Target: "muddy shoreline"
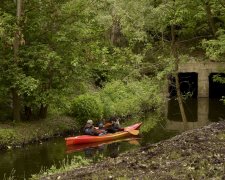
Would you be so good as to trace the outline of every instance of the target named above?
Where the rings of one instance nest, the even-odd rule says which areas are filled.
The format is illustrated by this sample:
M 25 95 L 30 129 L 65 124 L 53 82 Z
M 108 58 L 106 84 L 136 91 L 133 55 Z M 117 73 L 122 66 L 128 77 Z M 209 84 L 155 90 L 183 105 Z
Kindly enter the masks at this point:
M 154 144 L 149 144 L 146 146 L 134 151 L 125 153 L 116 158 L 108 158 L 101 162 L 87 166 L 87 167 L 78 168 L 68 172 L 44 177 L 43 180 L 52 179 L 117 179 L 121 178 L 128 179 L 202 179 L 225 179 L 225 120 L 217 123 L 213 123 L 207 126 L 197 129 L 187 131 L 170 139 Z

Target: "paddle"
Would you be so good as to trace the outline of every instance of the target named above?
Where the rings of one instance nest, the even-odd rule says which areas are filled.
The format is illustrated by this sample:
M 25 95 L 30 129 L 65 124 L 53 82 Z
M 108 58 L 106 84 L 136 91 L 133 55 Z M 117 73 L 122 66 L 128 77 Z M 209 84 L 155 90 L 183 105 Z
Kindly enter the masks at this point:
M 138 135 L 139 134 L 139 130 L 134 130 L 128 129 L 124 128 L 126 129 L 121 128 L 121 130 L 128 132 L 133 135 Z M 104 128 L 106 128 L 112 125 L 112 123 L 106 123 L 104 126 Z
M 124 131 L 128 132 L 133 135 L 138 135 L 139 134 L 139 130 L 134 130 L 126 129 L 125 127 Z

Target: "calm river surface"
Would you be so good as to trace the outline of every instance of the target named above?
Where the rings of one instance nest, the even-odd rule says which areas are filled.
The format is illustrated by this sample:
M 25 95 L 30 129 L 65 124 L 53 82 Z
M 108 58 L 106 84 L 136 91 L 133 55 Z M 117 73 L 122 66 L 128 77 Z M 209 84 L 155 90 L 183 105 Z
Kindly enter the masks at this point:
M 0 152 L 0 179 L 7 177 L 13 172 L 15 179 L 28 179 L 31 175 L 39 172 L 42 167 L 49 168 L 54 164 L 59 166 L 60 162 L 66 158 L 77 156 L 87 157 L 96 160 L 100 157 L 105 156 L 116 157 L 121 153 L 144 145 L 147 143 L 154 143 L 171 137 L 184 131 L 189 130 L 194 128 L 198 128 L 211 123 L 211 122 L 215 122 L 225 118 L 225 106 L 217 99 L 200 98 L 198 99 L 191 99 L 185 102 L 185 108 L 188 118 L 188 122 L 184 124 L 181 119 L 177 102 L 172 100 L 168 100 L 167 120 L 159 121 L 157 125 L 152 129 L 148 131 L 143 126 L 143 131 L 140 139 L 128 139 L 110 144 L 99 145 L 98 147 L 92 148 L 84 148 L 84 150 L 79 151 L 75 149 L 67 149 L 65 145 L 64 138 L 57 138 L 41 144 L 36 144 L 27 146 L 24 148 Z M 151 124 L 152 113 L 143 118 L 145 124 Z

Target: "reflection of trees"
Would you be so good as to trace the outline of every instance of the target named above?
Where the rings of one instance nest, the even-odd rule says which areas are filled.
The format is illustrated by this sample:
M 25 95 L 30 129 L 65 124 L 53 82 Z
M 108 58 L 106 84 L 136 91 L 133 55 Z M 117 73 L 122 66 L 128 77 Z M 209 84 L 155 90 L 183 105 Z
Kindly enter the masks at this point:
M 197 121 L 198 116 L 197 113 L 198 107 L 198 103 L 197 99 L 191 99 L 191 98 L 184 101 L 184 106 L 187 117 L 187 120 L 192 122 Z M 176 110 L 179 108 L 178 102 L 174 99 L 172 99 L 168 101 L 168 105 L 167 118 L 172 121 L 182 121 L 182 119 L 179 111 Z
M 59 161 L 62 161 L 65 157 L 65 144 L 64 139 L 60 139 L 60 141 L 55 140 L 50 142 L 46 142 L 41 145 L 40 144 L 36 144 L 27 146 L 22 149 L 14 149 L 13 151 L 1 152 L 0 155 L 0 179 L 3 179 L 4 174 L 9 175 L 13 168 L 16 172 L 15 173 L 16 179 L 18 179 L 29 176 L 31 174 L 37 173 L 40 171 L 41 167 L 46 167 L 48 168 L 57 163 L 59 166 Z
M 142 134 L 142 139 L 141 144 L 143 145 L 147 143 L 154 143 L 158 142 L 162 140 L 168 139 L 176 135 L 178 133 L 175 131 L 169 131 L 165 128 L 166 126 L 166 120 L 164 120 L 159 122 L 158 122 L 156 126 L 152 129 L 148 131 L 146 131 L 143 133 Z
M 223 102 L 224 101 L 222 101 L 218 99 L 210 99 L 209 104 L 209 121 L 216 122 L 222 119 L 225 119 L 225 113 L 224 108 L 225 110 L 225 106 Z

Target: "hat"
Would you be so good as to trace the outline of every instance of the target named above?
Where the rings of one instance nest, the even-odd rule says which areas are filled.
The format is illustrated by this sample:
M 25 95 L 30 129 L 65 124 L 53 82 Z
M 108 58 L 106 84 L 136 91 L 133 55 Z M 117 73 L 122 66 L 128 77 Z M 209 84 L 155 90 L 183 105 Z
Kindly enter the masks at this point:
M 87 123 L 87 124 L 91 124 L 92 126 L 93 122 L 92 120 L 88 120 Z

